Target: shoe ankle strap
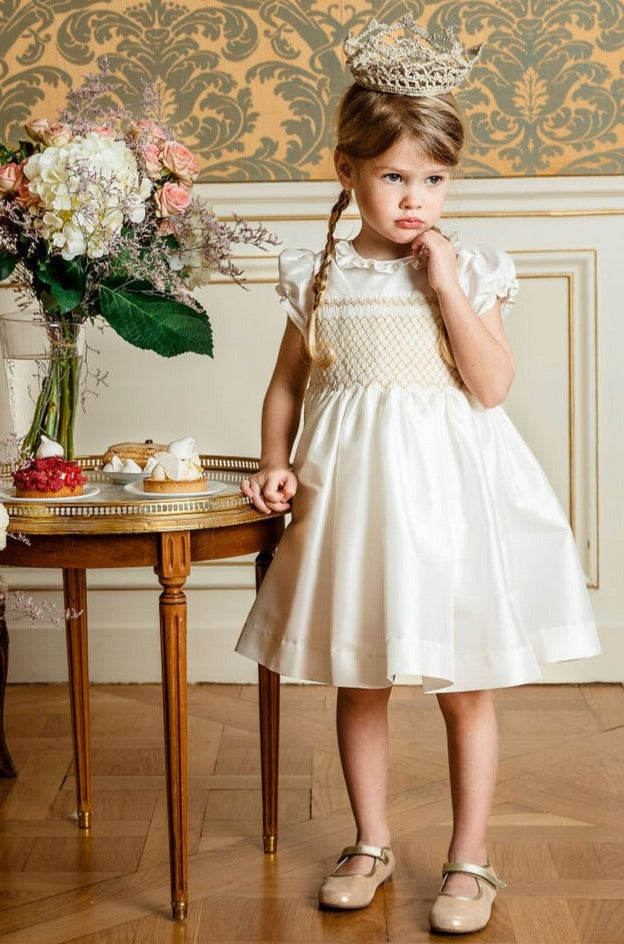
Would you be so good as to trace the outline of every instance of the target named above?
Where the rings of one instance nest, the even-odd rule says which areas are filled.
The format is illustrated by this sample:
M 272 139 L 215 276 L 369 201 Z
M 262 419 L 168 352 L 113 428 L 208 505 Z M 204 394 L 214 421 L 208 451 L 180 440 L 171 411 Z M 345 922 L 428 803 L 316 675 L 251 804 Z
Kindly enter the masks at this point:
M 480 866 L 470 863 L 446 862 L 443 867 L 442 872 L 443 876 L 453 873 L 463 873 L 472 875 L 482 878 L 487 881 L 493 886 L 499 888 L 505 888 L 507 884 L 495 874 L 488 861 L 484 866 Z
M 380 860 L 387 865 L 389 861 L 388 853 L 390 851 L 388 847 L 380 847 L 364 844 L 359 844 L 345 847 L 342 851 L 339 861 L 358 855 L 366 855 Z

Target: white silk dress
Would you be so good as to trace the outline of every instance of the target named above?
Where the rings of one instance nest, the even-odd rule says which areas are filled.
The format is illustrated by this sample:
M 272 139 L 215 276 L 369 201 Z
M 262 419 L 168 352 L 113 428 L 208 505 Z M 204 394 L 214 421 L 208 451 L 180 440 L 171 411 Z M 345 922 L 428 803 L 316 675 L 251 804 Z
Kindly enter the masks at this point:
M 236 651 L 285 676 L 346 687 L 385 688 L 395 680 L 421 680 L 426 692 L 480 690 L 528 683 L 541 678 L 540 664 L 597 655 L 600 647 L 584 577 L 568 521 L 540 466 L 501 406 L 486 410 L 467 392 L 456 370 L 447 367 L 437 348 L 440 312 L 425 275 L 408 259 L 380 261 L 361 258 L 348 241 L 338 241 L 318 319 L 318 336 L 331 344 L 337 357 L 328 369 L 313 368 L 304 404 L 304 425 L 293 465 L 300 485 L 292 504 L 292 517 L 243 629 Z M 505 314 L 518 288 L 513 263 L 507 254 L 485 247 L 458 253 L 458 279 L 478 315 L 490 309 L 499 297 Z M 279 293 L 288 315 L 303 332 L 310 307 L 312 277 L 321 257 L 305 250 L 288 250 L 281 254 Z

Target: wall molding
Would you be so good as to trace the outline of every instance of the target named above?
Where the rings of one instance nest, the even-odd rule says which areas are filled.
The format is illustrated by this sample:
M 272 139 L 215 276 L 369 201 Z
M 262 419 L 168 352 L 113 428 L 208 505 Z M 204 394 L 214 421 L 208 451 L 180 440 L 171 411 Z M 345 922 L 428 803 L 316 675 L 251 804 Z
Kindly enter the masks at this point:
M 519 278 L 560 278 L 566 280 L 568 300 L 568 373 L 569 499 L 570 520 L 589 587 L 597 589 L 599 585 L 598 419 L 597 302 L 597 255 L 594 250 L 552 249 L 545 251 L 537 249 L 512 251 Z

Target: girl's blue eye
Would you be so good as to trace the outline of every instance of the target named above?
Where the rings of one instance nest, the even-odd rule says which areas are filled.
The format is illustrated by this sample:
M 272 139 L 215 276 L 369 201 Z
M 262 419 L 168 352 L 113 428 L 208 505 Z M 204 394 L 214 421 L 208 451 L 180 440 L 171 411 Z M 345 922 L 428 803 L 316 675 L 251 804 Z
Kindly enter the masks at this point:
M 384 175 L 384 179 L 385 179 L 391 182 L 398 182 L 402 180 L 401 174 L 392 172 Z
M 432 175 L 427 178 L 427 182 L 432 183 L 430 184 L 436 185 L 444 181 L 446 179 L 441 175 Z

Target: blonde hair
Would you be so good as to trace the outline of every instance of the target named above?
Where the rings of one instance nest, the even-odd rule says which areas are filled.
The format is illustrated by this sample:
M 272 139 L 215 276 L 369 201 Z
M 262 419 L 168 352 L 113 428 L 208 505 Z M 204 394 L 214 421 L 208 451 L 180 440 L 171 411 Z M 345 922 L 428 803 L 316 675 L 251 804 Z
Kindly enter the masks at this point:
M 451 94 L 429 97 L 415 97 L 375 91 L 353 84 L 344 94 L 338 110 L 336 150 L 353 161 L 373 159 L 382 154 L 402 137 L 411 138 L 432 161 L 453 168 L 458 165 L 465 138 L 465 131 L 457 102 Z M 327 367 L 334 361 L 334 352 L 326 345 L 317 341 L 316 330 L 317 313 L 321 305 L 327 282 L 328 271 L 335 252 L 335 228 L 342 214 L 351 201 L 351 193 L 343 188 L 330 213 L 327 237 L 320 266 L 312 284 L 313 295 L 312 308 L 307 326 L 306 341 L 309 356 L 319 367 Z M 446 329 L 442 321 L 438 341 L 439 352 L 449 366 L 456 367 Z

